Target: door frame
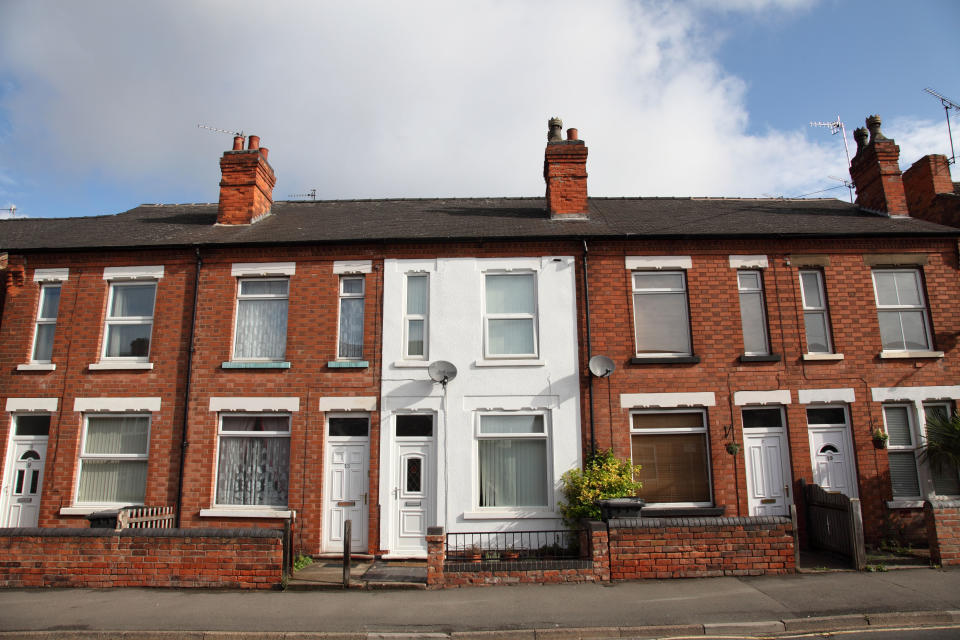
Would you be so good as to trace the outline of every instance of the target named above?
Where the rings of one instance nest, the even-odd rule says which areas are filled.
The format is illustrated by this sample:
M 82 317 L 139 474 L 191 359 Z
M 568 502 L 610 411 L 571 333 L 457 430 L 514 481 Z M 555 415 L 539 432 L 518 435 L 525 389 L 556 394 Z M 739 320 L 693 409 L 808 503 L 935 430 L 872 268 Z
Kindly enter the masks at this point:
M 14 478 L 14 468 L 16 463 L 15 454 L 17 446 L 21 444 L 34 445 L 42 445 L 44 449 L 40 471 L 38 498 L 38 524 L 40 505 L 42 505 L 49 436 L 19 436 L 15 435 L 16 431 L 16 420 L 19 414 L 13 414 L 10 421 L 10 435 L 7 441 L 3 459 L 4 463 L 2 481 L 0 485 L 0 527 L 9 527 L 9 520 L 10 494 L 13 488 Z
M 846 470 L 848 485 L 851 489 L 853 495 L 848 495 L 849 498 L 859 498 L 859 492 L 856 452 L 853 445 L 851 420 L 849 408 L 846 404 L 838 403 L 839 404 L 810 405 L 805 408 L 824 408 L 835 409 L 842 408 L 844 412 L 845 424 L 811 424 L 807 418 L 808 440 L 808 446 L 812 471 L 816 470 L 815 455 L 812 437 L 813 433 L 831 429 L 843 429 L 843 445 L 846 449 L 847 465 Z
M 362 475 L 363 479 L 364 492 L 367 497 L 363 511 L 363 525 L 360 529 L 361 535 L 361 548 L 351 550 L 353 554 L 367 554 L 370 538 L 369 534 L 370 508 L 370 482 L 371 452 L 370 443 L 371 413 L 365 412 L 327 412 L 323 421 L 323 469 L 320 544 L 321 552 L 326 553 L 338 552 L 342 550 L 333 549 L 329 548 L 328 535 L 331 524 L 328 516 L 331 500 L 331 462 L 333 445 L 343 444 L 364 445 L 365 451 L 366 467 Z M 334 418 L 362 418 L 367 419 L 367 436 L 329 436 L 329 419 Z
M 422 480 L 431 491 L 427 492 L 427 504 L 423 511 L 428 520 L 439 522 L 438 503 L 439 480 L 438 467 L 437 434 L 439 421 L 437 412 L 432 411 L 393 413 L 389 422 L 389 463 L 387 472 L 388 486 L 387 490 L 389 533 L 389 553 L 384 557 L 425 557 L 426 553 L 425 546 L 422 554 L 412 554 L 398 547 L 400 527 L 399 493 L 394 495 L 394 488 L 399 489 L 400 475 L 402 471 L 400 463 L 400 444 L 408 444 L 429 445 L 429 453 L 426 457 L 426 468 Z M 399 438 L 396 434 L 396 418 L 403 415 L 429 415 L 432 420 L 432 435 L 428 437 L 423 436 Z
M 790 447 L 786 417 L 786 411 L 784 405 L 741 406 L 741 429 L 743 434 L 744 450 L 744 465 L 746 486 L 748 514 L 752 515 L 757 502 L 753 500 L 751 488 L 753 476 L 752 465 L 749 455 L 748 438 L 757 437 L 777 436 L 780 441 L 780 447 L 781 479 L 785 480 L 785 486 L 789 491 L 789 495 L 784 496 L 784 503 L 787 517 L 790 513 L 789 506 L 795 503 L 792 484 L 792 468 L 790 456 Z M 744 428 L 742 424 L 743 412 L 755 409 L 778 409 L 780 413 L 780 427 L 760 427 Z

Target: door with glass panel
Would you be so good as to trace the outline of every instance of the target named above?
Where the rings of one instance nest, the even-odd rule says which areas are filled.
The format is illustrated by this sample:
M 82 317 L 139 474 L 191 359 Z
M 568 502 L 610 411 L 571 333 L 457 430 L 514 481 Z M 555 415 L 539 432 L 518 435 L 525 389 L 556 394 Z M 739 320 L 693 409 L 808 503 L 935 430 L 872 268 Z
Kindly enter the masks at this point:
M 413 415 L 397 415 L 395 421 L 395 482 L 392 491 L 395 518 L 393 524 L 394 538 L 390 548 L 391 555 L 425 556 L 427 551 L 425 538 L 427 527 L 435 525 L 436 515 L 435 501 L 436 487 L 433 435 L 433 414 L 417 414 Z
M 4 467 L 8 470 L 2 492 L 0 526 L 11 527 L 37 527 L 38 523 L 50 419 L 50 415 L 15 415 L 7 463 Z
M 750 515 L 789 515 L 789 507 L 791 503 L 790 474 L 787 442 L 782 409 L 778 408 L 743 409 L 743 426 L 748 492 L 748 505 Z
M 330 416 L 327 420 L 327 438 L 326 473 L 323 526 L 323 550 L 329 552 L 344 551 L 344 522 L 351 520 L 351 550 L 357 553 L 367 553 L 369 453 L 369 417 L 365 416 Z
M 845 407 L 816 407 L 807 409 L 808 434 L 814 483 L 819 485 L 826 491 L 842 493 L 852 499 L 858 496 L 857 489 L 855 465 L 851 435 Z

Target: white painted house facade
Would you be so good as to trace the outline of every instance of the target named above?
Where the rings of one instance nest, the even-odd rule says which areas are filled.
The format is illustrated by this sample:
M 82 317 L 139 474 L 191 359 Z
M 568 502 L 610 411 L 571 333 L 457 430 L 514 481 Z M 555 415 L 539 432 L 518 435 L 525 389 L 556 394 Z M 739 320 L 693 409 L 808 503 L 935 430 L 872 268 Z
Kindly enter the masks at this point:
M 391 557 L 424 557 L 426 527 L 440 525 L 450 532 L 486 532 L 554 529 L 562 527 L 558 507 L 561 474 L 578 466 L 581 458 L 580 413 L 574 257 L 565 256 L 499 258 L 445 258 L 384 261 L 384 300 L 380 472 L 381 543 Z M 445 384 L 434 382 L 427 373 L 430 362 L 452 362 L 458 374 Z

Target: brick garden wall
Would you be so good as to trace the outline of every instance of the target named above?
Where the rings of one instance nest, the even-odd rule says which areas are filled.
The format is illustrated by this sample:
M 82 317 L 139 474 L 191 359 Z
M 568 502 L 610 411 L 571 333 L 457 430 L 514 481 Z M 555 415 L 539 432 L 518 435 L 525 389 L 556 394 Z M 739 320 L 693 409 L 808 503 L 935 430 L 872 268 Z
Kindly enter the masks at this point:
M 282 575 L 282 532 L 276 530 L 184 529 L 129 529 L 118 532 L 104 529 L 9 529 L 0 529 L 0 587 L 14 588 L 35 587 L 145 587 L 271 589 L 280 586 Z
M 931 562 L 945 566 L 960 564 L 960 501 L 938 501 L 934 502 L 926 501 L 924 505 L 924 510 L 931 558 Z

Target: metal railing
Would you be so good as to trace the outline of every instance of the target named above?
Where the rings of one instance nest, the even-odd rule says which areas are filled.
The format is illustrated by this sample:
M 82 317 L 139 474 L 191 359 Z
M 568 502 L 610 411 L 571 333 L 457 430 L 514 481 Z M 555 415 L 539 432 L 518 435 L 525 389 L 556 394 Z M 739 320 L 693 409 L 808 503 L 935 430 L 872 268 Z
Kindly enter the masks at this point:
M 589 558 L 588 538 L 583 531 L 563 530 L 522 531 L 512 532 L 471 532 L 446 534 L 446 561 L 451 562 L 479 562 L 533 560 L 576 560 Z

